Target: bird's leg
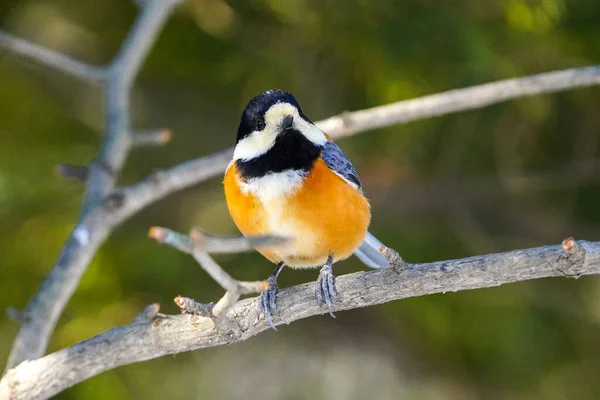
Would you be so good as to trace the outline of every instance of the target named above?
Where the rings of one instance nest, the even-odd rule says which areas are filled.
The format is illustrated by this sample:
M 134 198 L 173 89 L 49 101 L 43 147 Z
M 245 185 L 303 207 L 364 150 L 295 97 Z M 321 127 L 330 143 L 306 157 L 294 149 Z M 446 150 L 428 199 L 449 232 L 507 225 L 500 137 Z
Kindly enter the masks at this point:
M 320 303 L 326 303 L 328 307 L 330 315 L 335 318 L 335 316 L 332 311 L 332 298 L 334 301 L 337 296 L 335 285 L 335 277 L 332 270 L 333 258 L 330 254 L 325 264 L 320 271 L 319 276 L 317 280 L 316 293 L 317 301 Z
M 265 318 L 270 326 L 273 330 L 277 330 L 273 322 L 272 317 L 276 309 L 276 295 L 279 289 L 277 283 L 277 279 L 285 264 L 280 261 L 272 273 L 267 280 L 268 286 L 266 290 L 259 296 L 258 314 L 259 318 L 261 313 L 264 313 Z

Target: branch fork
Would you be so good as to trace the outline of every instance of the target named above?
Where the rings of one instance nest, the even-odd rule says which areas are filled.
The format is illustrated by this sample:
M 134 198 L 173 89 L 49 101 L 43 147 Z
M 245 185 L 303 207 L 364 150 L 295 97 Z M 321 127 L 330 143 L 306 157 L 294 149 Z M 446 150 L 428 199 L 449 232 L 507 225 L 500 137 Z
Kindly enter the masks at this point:
M 227 237 L 211 235 L 198 228 L 193 228 L 189 235 L 184 235 L 163 227 L 152 227 L 149 231 L 149 237 L 154 239 L 160 243 L 169 245 L 180 251 L 191 255 L 208 274 L 216 282 L 226 291 L 223 297 L 214 305 L 201 304 L 190 298 L 179 296 L 174 299 L 175 303 L 181 308 L 182 312 L 205 316 L 217 317 L 224 316 L 239 299 L 243 295 L 261 293 L 269 287 L 267 281 L 241 281 L 234 278 L 229 274 L 211 257 L 209 253 L 236 253 L 249 251 L 258 247 L 278 245 L 284 243 L 287 239 L 275 236 L 256 236 L 252 237 L 236 236 Z
M 129 152 L 133 146 L 167 143 L 171 136 L 167 130 L 131 133 L 129 108 L 132 86 L 143 62 L 162 27 L 173 10 L 183 0 L 145 0 L 140 7 L 140 12 L 117 54 L 109 64 L 98 68 L 0 31 L 0 46 L 23 58 L 32 60 L 78 78 L 100 85 L 104 92 L 104 99 L 106 107 L 104 140 L 97 154 L 87 167 L 60 163 L 55 170 L 61 176 L 78 180 L 86 183 L 86 191 L 78 222 L 66 242 L 55 264 L 37 293 L 31 299 L 23 312 L 28 317 L 22 321 L 7 364 L 8 368 L 14 367 L 23 361 L 40 357 L 45 353 L 48 341 L 60 316 L 96 251 L 119 222 L 114 215 L 120 207 L 104 208 L 108 200 L 110 206 L 111 193 L 115 192 L 116 181 L 123 167 Z

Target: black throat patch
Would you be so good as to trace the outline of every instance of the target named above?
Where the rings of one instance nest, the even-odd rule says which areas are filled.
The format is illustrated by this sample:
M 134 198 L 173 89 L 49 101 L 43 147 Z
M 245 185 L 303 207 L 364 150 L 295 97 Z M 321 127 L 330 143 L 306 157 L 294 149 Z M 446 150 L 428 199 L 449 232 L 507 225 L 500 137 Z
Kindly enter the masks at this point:
M 321 155 L 322 148 L 309 140 L 297 130 L 291 129 L 278 135 L 272 148 L 264 154 L 260 156 L 246 161 L 237 159 L 236 163 L 237 169 L 245 180 L 264 176 L 270 173 L 276 173 L 288 170 L 295 170 L 308 172 L 317 158 Z

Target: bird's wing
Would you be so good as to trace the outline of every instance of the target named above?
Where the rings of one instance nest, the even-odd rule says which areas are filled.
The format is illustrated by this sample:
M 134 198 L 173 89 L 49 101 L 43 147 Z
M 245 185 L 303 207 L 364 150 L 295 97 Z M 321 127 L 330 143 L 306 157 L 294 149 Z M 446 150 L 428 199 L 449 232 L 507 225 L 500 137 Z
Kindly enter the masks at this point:
M 341 149 L 332 141 L 327 141 L 322 152 L 322 157 L 328 168 L 344 179 L 347 183 L 361 191 L 362 191 L 361 184 L 357 171 Z M 381 254 L 380 250 L 383 245 L 377 238 L 370 233 L 368 231 L 363 242 L 356 250 L 355 253 L 360 260 L 368 266 L 372 268 L 388 268 L 390 265 L 386 258 Z
M 331 141 L 325 143 L 322 153 L 322 157 L 326 165 L 330 169 L 352 186 L 362 191 L 361 184 L 357 171 L 338 145 Z

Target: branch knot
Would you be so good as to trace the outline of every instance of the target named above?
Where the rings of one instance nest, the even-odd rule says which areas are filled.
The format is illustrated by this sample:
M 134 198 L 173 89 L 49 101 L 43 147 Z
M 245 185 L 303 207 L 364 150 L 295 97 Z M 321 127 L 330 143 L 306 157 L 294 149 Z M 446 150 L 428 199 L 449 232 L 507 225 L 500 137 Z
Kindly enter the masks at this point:
M 559 269 L 566 277 L 578 279 L 582 275 L 586 268 L 587 256 L 586 258 L 587 253 L 583 245 L 579 243 L 572 237 L 569 237 L 562 241 L 562 248 L 567 265 L 565 268 Z

